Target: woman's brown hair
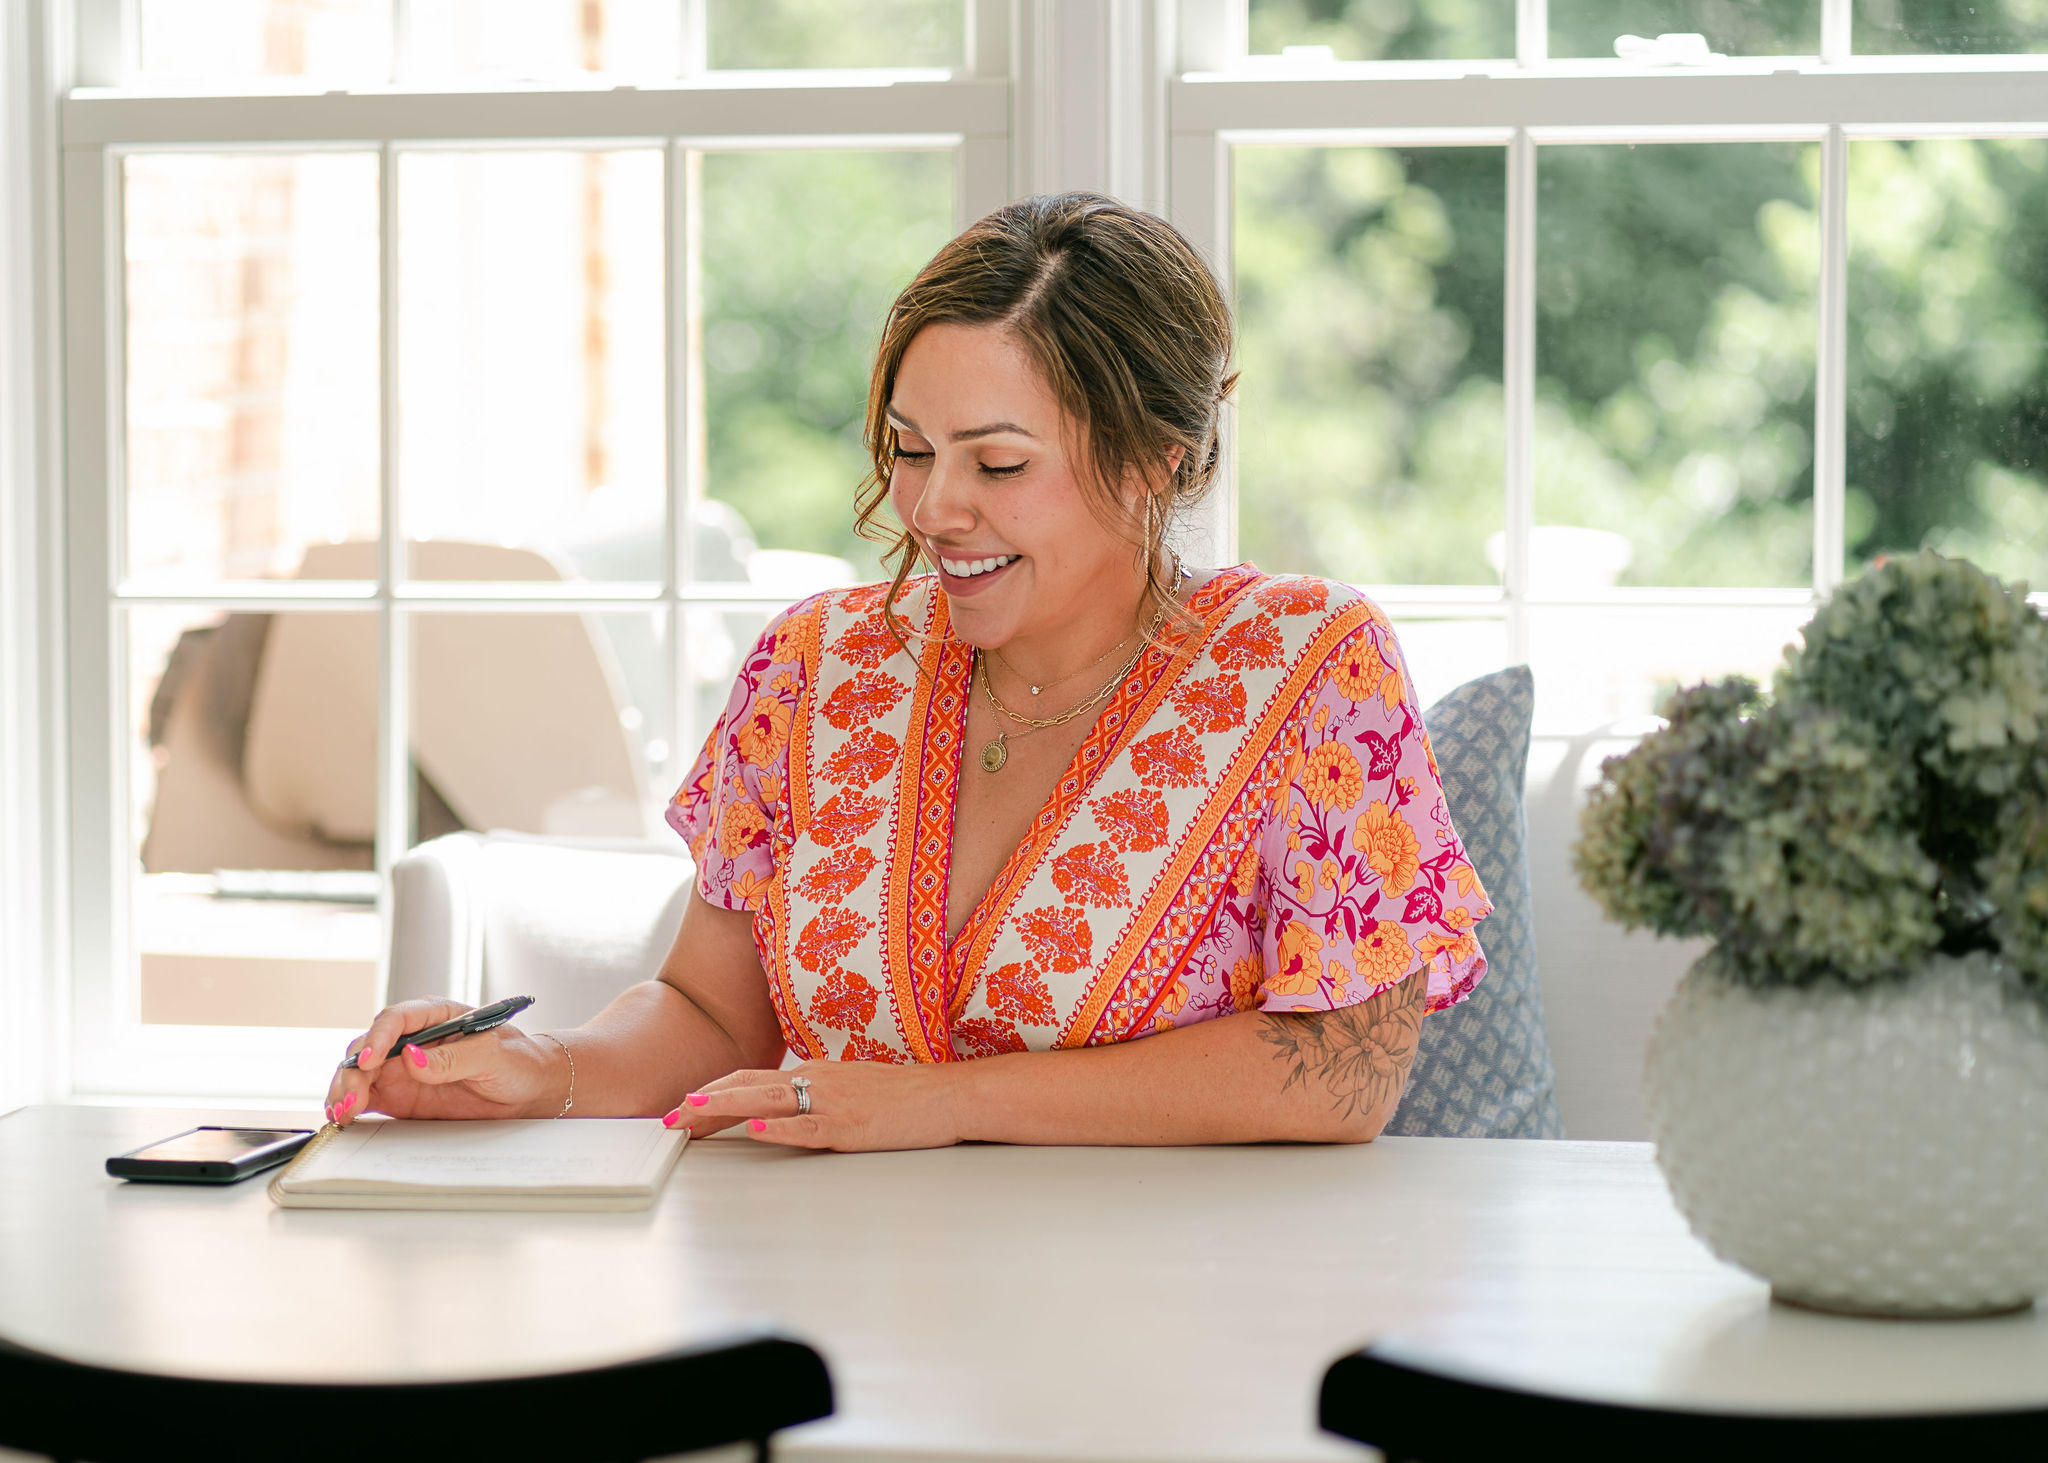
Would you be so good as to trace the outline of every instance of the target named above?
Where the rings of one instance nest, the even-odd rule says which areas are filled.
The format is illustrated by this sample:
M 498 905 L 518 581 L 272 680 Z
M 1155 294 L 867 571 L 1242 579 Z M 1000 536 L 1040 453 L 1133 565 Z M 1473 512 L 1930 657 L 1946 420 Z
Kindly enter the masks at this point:
M 1079 475 L 1101 521 L 1128 527 L 1121 489 L 1133 472 L 1148 486 L 1142 525 L 1149 602 L 1169 618 L 1178 615 L 1174 585 L 1160 567 L 1162 541 L 1175 511 L 1199 501 L 1214 478 L 1219 456 L 1218 409 L 1236 379 L 1227 369 L 1233 341 L 1229 310 L 1214 278 L 1191 244 L 1166 221 L 1099 194 L 1069 193 L 1027 198 L 991 213 L 946 244 L 899 295 L 888 315 L 870 383 L 864 436 L 874 464 L 857 497 L 856 530 L 887 548 L 883 561 L 894 569 L 884 614 L 901 641 L 894 601 L 922 555 L 912 534 L 876 525 L 893 470 L 895 437 L 887 416 L 901 362 L 912 339 L 930 324 L 999 325 L 1017 335 L 1070 420 L 1087 435 L 1091 460 Z M 1160 491 L 1153 489 L 1175 446 L 1182 456 Z

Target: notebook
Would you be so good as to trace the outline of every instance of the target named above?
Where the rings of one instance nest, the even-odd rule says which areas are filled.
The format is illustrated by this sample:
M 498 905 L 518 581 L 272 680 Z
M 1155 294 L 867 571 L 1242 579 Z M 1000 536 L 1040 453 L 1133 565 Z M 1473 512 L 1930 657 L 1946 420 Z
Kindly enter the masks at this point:
M 284 1207 L 482 1210 L 629 1210 L 650 1207 L 678 1159 L 689 1135 L 651 1118 L 464 1121 L 434 1120 L 365 1120 L 345 1128 L 327 1125 L 270 1184 L 270 1198 Z

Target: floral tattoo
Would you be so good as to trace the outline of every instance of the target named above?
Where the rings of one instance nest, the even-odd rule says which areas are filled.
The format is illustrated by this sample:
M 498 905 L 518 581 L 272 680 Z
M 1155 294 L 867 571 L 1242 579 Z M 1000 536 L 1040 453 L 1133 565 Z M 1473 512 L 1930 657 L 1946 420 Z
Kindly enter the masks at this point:
M 1344 1118 L 1389 1109 L 1400 1093 L 1413 1060 L 1425 1007 L 1426 981 L 1412 976 L 1358 1004 L 1327 1011 L 1266 1013 L 1261 1020 L 1261 1037 L 1276 1049 L 1275 1059 L 1288 1065 L 1282 1091 L 1308 1087 L 1312 1076 L 1331 1094 L 1332 1105 Z

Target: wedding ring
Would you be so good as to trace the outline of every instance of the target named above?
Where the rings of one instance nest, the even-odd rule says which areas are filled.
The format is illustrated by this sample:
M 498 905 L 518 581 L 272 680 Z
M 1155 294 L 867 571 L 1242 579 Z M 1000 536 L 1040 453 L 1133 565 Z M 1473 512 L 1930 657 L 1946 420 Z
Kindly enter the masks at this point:
M 808 1115 L 811 1110 L 811 1080 L 803 1076 L 795 1076 L 790 1079 L 790 1084 L 795 1094 L 797 1116 Z

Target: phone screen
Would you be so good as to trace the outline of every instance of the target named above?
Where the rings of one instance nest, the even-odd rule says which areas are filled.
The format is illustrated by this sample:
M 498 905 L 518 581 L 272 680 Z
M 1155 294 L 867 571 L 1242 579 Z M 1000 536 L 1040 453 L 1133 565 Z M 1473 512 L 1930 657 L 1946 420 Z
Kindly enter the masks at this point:
M 286 1130 L 223 1128 L 202 1128 L 175 1136 L 131 1153 L 127 1157 L 140 1160 L 184 1162 L 232 1162 L 255 1150 L 306 1136 L 303 1130 Z

